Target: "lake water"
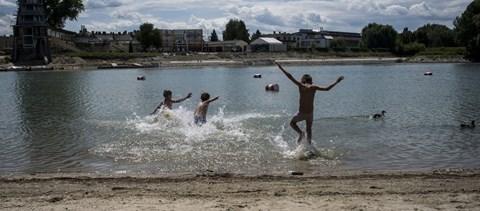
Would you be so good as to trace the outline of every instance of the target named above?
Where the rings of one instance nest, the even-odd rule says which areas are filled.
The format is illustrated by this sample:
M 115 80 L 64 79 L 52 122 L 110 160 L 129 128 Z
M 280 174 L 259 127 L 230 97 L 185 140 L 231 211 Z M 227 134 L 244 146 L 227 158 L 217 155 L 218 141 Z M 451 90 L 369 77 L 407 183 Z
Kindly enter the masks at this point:
M 346 79 L 328 92 L 317 92 L 315 102 L 315 114 L 313 126 L 313 146 L 318 150 L 316 158 L 300 161 L 295 131 L 289 127 L 289 121 L 298 109 L 298 89 L 276 66 L 256 67 L 217 67 L 99 70 L 47 72 L 0 72 L 0 173 L 15 172 L 128 172 L 179 173 L 209 171 L 240 173 L 279 173 L 291 171 L 322 172 L 377 170 L 428 170 L 440 168 L 480 168 L 480 128 L 460 129 L 460 121 L 480 120 L 480 66 L 476 64 L 380 64 L 368 65 L 284 66 L 298 79 L 304 73 L 311 74 L 315 83 L 326 86 L 342 74 Z M 173 106 L 173 119 L 166 119 L 161 115 L 149 115 L 163 99 L 163 89 L 172 89 L 174 99 L 182 98 L 192 91 L 194 97 Z M 193 125 L 193 112 L 203 91 L 221 98 L 211 104 L 207 116 L 208 123 L 201 127 Z M 278 83 L 281 89 L 277 92 L 264 91 L 267 83 Z M 383 120 L 373 120 L 368 117 L 383 110 L 387 112 Z M 256 73 L 263 74 L 261 79 L 252 78 Z M 139 75 L 144 75 L 147 80 L 137 81 Z M 432 76 L 423 76 L 426 71 L 434 72 Z M 302 130 L 306 124 L 300 123 Z

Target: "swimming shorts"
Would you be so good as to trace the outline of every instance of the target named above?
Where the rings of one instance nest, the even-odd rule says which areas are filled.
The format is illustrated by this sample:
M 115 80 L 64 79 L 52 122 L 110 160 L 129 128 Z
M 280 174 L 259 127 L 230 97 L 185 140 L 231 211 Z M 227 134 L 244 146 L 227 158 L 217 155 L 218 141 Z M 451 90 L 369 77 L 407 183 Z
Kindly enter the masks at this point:
M 309 114 L 297 113 L 292 119 L 291 121 L 293 122 L 297 122 L 307 120 L 313 121 L 313 113 Z
M 206 116 L 194 116 L 194 123 L 198 125 L 201 125 L 206 123 Z

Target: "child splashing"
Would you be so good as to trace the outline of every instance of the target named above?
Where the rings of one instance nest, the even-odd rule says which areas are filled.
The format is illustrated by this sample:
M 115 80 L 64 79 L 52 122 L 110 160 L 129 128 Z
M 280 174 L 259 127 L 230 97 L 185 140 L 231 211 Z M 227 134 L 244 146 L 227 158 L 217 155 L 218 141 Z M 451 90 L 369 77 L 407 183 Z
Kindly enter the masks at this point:
M 298 86 L 300 95 L 299 102 L 299 109 L 296 115 L 291 119 L 290 124 L 293 129 L 298 133 L 297 143 L 300 144 L 304 136 L 304 132 L 298 127 L 297 122 L 306 121 L 306 132 L 307 138 L 309 145 L 311 145 L 312 133 L 311 129 L 313 121 L 314 101 L 315 94 L 317 90 L 322 91 L 328 91 L 345 78 L 343 76 L 339 76 L 336 81 L 327 86 L 316 85 L 312 83 L 312 77 L 307 74 L 302 75 L 301 82 L 297 80 L 278 63 L 276 63 L 280 69 L 294 84 Z
M 201 125 L 206 123 L 206 115 L 208 111 L 208 107 L 210 103 L 218 99 L 220 97 L 218 96 L 211 99 L 210 100 L 210 95 L 207 93 L 202 93 L 201 96 L 201 100 L 202 100 L 197 106 L 194 115 L 194 123 L 197 125 L 201 126 Z

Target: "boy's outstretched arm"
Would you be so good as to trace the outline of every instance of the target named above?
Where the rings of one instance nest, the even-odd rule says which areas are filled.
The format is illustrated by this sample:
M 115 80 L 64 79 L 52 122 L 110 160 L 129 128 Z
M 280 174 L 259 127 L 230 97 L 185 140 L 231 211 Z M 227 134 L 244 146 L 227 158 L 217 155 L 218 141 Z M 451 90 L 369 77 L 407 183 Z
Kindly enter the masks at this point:
M 280 63 L 276 62 L 277 65 L 288 78 L 294 83 L 299 86 L 301 85 L 301 82 L 297 81 L 293 76 L 294 75 L 292 75 L 284 69 L 283 68 Z
M 183 101 L 191 97 L 192 95 L 192 93 L 189 93 L 187 96 L 181 99 L 175 100 L 171 100 L 171 102 L 176 103 L 182 102 Z
M 325 91 L 329 91 L 331 89 L 345 78 L 343 76 L 339 76 L 336 81 L 327 86 L 316 86 L 317 91 L 318 90 Z
M 218 96 L 216 97 L 215 97 L 206 101 L 208 103 L 210 103 L 218 99 L 220 97 Z

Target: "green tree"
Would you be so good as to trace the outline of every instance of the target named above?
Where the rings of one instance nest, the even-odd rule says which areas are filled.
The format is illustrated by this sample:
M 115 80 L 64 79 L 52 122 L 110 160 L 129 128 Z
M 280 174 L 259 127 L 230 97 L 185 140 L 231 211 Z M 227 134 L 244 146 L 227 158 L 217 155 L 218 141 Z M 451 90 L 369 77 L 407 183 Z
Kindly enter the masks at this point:
M 140 30 L 136 32 L 136 37 L 138 41 L 139 41 L 142 48 L 146 53 L 153 44 L 153 33 L 154 25 L 148 22 L 141 25 L 140 26 Z
M 146 22 L 148 23 L 143 23 L 140 27 L 138 31 L 134 31 L 134 36 L 140 43 L 141 47 L 145 53 L 146 52 L 148 51 L 150 47 L 154 47 L 158 50 L 162 47 L 163 43 L 163 37 L 160 29 L 156 28 L 155 29 L 153 24 Z
M 367 48 L 385 48 L 393 50 L 395 46 L 397 35 L 398 33 L 394 30 L 392 26 L 388 25 L 384 25 L 373 23 L 371 23 L 362 29 L 362 40 Z
M 254 34 L 253 33 L 251 37 L 251 41 L 253 41 L 261 37 L 262 34 L 261 33 L 257 28 L 257 30 Z
M 346 39 L 340 38 L 336 38 L 331 41 L 330 42 L 328 47 L 330 48 L 345 49 L 347 48 L 347 44 L 345 40 Z
M 405 27 L 403 30 L 403 32 L 399 34 L 398 38 L 400 43 L 404 44 L 408 44 L 409 43 L 414 42 L 415 38 L 413 32 L 412 32 L 407 28 L 409 27 Z
M 132 41 L 130 41 L 129 44 L 129 53 L 133 53 L 133 48 Z
M 449 29 L 448 27 L 444 25 L 434 24 L 427 24 L 419 28 L 414 32 L 415 40 L 420 43 L 422 43 L 427 47 L 453 47 L 455 46 L 454 35 L 453 30 Z
M 480 61 L 480 0 L 475 0 L 469 4 L 463 14 L 455 19 L 453 23 L 455 27 L 454 30 L 455 38 L 461 45 L 466 47 L 466 56 L 469 60 L 477 62 Z
M 224 41 L 229 40 L 242 40 L 248 43 L 249 43 L 249 39 L 248 28 L 247 30 L 245 24 L 242 20 L 234 19 L 230 19 L 228 23 L 226 24 L 226 28 L 223 32 L 223 39 Z
M 163 38 L 160 29 L 154 28 L 156 29 L 153 29 L 151 37 L 152 41 L 152 46 L 156 48 L 159 51 L 163 44 Z
M 46 5 L 47 21 L 49 26 L 57 28 L 64 28 L 66 20 L 77 20 L 78 15 L 85 10 L 82 0 L 46 0 Z M 20 1 L 18 0 L 17 3 Z
M 211 34 L 210 39 L 211 42 L 214 42 L 219 41 L 218 36 L 215 30 L 215 28 Z
M 395 52 L 397 55 L 408 56 L 412 56 L 422 51 L 425 51 L 426 46 L 422 43 L 414 42 L 406 43 L 402 43 L 400 39 L 398 39 L 397 42 L 396 49 L 395 47 Z

